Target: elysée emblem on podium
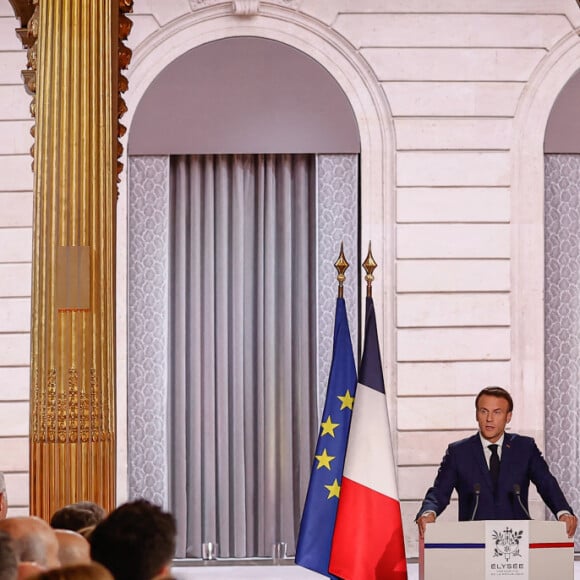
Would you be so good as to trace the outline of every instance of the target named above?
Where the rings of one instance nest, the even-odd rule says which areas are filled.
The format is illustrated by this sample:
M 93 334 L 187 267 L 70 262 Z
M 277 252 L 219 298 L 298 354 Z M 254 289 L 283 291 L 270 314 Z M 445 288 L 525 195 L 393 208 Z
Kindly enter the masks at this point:
M 492 535 L 493 540 L 495 543 L 493 556 L 505 559 L 508 563 L 513 557 L 521 558 L 520 549 L 520 541 L 523 535 L 523 530 L 515 530 L 509 527 L 507 527 L 502 531 L 493 530 Z

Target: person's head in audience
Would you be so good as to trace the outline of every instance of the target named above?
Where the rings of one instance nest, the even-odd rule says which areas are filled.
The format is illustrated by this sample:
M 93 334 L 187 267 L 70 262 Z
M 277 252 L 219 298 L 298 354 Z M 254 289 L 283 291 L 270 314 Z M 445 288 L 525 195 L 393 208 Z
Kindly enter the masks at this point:
M 58 558 L 58 542 L 54 531 L 43 519 L 33 516 L 22 516 L 0 520 L 0 529 L 8 533 L 12 539 L 15 552 L 19 562 L 34 562 L 44 568 L 58 567 L 60 564 Z
M 110 572 L 103 566 L 97 563 L 94 562 L 86 564 L 81 564 L 63 567 L 46 571 L 35 576 L 33 580 L 114 580 Z
M 104 519 L 106 512 L 101 506 L 93 502 L 82 501 L 65 506 L 53 513 L 50 522 L 51 527 L 57 529 L 66 529 L 76 531 L 90 526 L 94 526 Z
M 172 514 L 162 511 L 161 508 L 145 500 L 141 499 L 122 505 L 110 513 L 108 517 L 96 526 L 91 536 L 91 556 L 93 560 L 102 564 L 112 573 L 116 580 L 150 580 L 169 576 L 169 572 L 175 549 L 176 523 Z
M 0 472 L 0 520 L 7 518 L 8 503 L 6 485 L 4 473 Z
M 0 580 L 16 580 L 18 573 L 18 560 L 12 544 L 11 538 L 9 534 L 3 531 L 0 531 Z
M 20 562 L 18 565 L 18 580 L 27 580 L 30 578 L 35 577 L 39 574 L 44 572 L 45 568 L 34 562 Z
M 94 525 L 101 521 L 105 518 L 107 514 L 104 508 L 98 504 L 94 502 L 90 501 L 79 501 L 69 505 L 70 506 L 91 511 L 94 515 L 95 520 Z
M 68 566 L 84 564 L 88 564 L 91 562 L 90 553 L 90 546 L 88 541 L 83 536 L 76 532 L 69 530 L 56 529 L 55 532 L 58 542 L 59 547 L 58 556 L 61 566 Z

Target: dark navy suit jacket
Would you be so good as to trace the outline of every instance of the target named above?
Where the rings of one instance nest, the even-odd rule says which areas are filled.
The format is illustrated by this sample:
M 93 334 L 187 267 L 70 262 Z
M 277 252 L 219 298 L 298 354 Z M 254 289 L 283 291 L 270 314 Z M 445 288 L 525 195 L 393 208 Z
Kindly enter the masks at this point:
M 555 515 L 560 511 L 566 510 L 573 514 L 572 509 L 566 500 L 555 478 L 551 473 L 534 440 L 530 437 L 505 433 L 502 448 L 499 478 L 495 495 L 489 469 L 485 457 L 479 434 L 450 444 L 440 466 L 434 483 L 427 493 L 417 517 L 427 510 L 433 510 L 438 516 L 449 503 L 453 488 L 458 492 L 460 521 L 471 520 L 476 502 L 476 486 L 480 489 L 479 500 L 474 519 L 478 520 L 513 519 L 528 519 L 518 500 L 514 486 L 519 485 L 521 503 L 528 509 L 528 494 L 530 481 L 534 483 L 547 506 Z

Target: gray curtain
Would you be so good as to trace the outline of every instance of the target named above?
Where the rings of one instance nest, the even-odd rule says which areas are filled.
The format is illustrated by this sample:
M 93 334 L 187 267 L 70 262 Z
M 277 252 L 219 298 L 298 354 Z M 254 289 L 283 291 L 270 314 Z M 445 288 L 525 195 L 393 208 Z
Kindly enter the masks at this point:
M 200 557 L 202 542 L 218 542 L 220 557 L 270 557 L 273 543 L 287 541 L 289 553 L 294 553 L 294 541 L 310 470 L 312 448 L 317 426 L 316 391 L 316 330 L 314 157 L 305 155 L 172 156 L 171 160 L 170 323 L 169 422 L 171 449 L 169 479 L 170 507 L 178 519 L 178 557 Z

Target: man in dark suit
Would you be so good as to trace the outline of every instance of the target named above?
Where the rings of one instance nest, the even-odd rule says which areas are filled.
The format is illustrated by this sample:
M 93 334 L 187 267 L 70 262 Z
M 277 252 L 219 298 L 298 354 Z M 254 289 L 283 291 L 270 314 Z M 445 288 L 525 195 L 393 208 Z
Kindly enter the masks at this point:
M 534 483 L 545 503 L 559 520 L 565 522 L 568 536 L 573 537 L 577 524 L 576 517 L 532 438 L 515 434 L 505 433 L 505 427 L 512 420 L 513 402 L 510 394 L 502 387 L 487 387 L 478 394 L 475 403 L 479 433 L 449 445 L 433 485 L 428 491 L 416 519 L 420 535 L 424 534 L 426 525 L 435 521 L 436 517 L 447 507 L 453 489 L 457 489 L 459 502 L 459 520 L 530 519 L 528 505 L 528 493 L 530 481 Z

